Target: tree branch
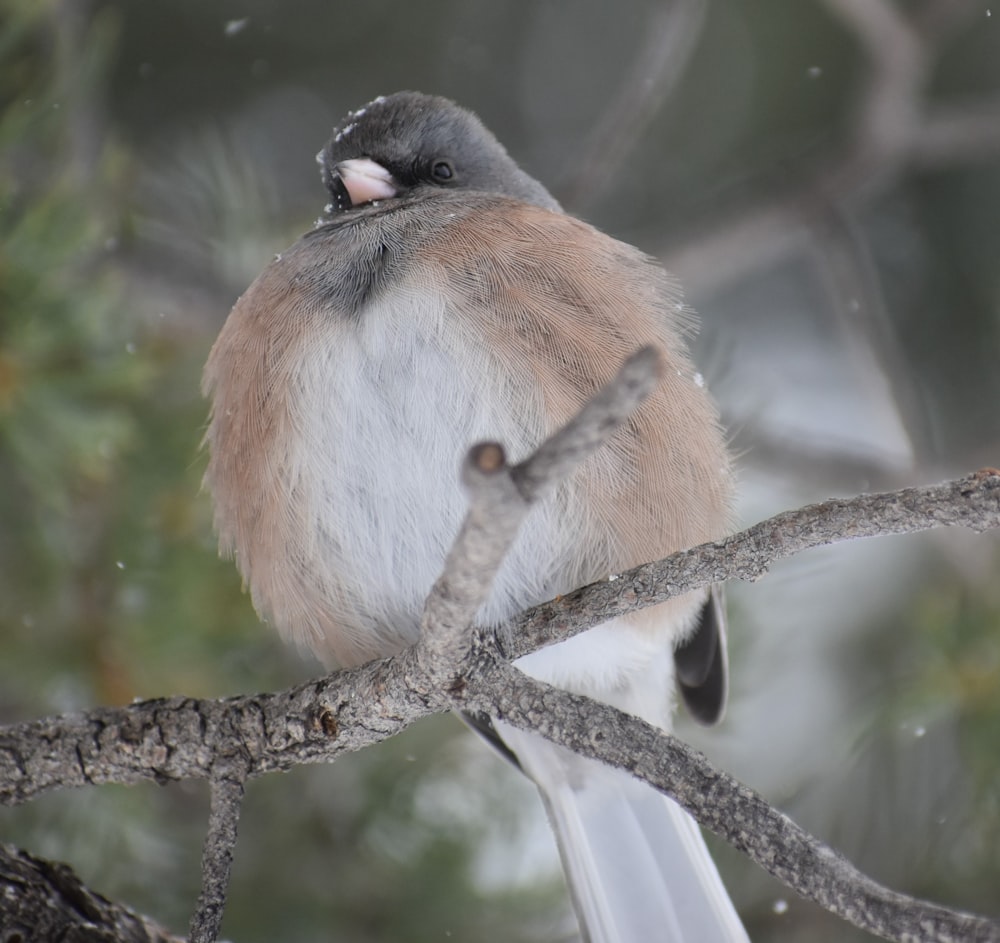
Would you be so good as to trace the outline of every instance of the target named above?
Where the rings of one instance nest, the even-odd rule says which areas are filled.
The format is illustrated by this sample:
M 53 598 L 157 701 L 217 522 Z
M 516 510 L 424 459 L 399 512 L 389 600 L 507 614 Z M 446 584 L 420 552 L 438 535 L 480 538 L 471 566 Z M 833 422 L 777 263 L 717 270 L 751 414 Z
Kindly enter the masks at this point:
M 237 828 L 245 790 L 245 771 L 228 765 L 228 769 L 215 775 L 211 781 L 211 797 L 208 829 L 203 847 L 202 864 L 202 888 L 190 926 L 190 943 L 213 943 L 218 937 L 226 902 L 234 851 L 237 840 Z
M 132 784 L 151 780 L 162 784 L 187 779 L 211 779 L 215 757 L 231 753 L 235 743 L 244 754 L 248 778 L 288 770 L 298 765 L 325 762 L 389 738 L 422 717 L 449 710 L 453 705 L 448 695 L 408 688 L 413 649 L 277 693 L 209 700 L 176 697 L 88 711 L 0 727 L 0 804 L 17 805 L 53 790 L 106 783 Z M 502 657 L 513 659 L 629 611 L 660 603 L 674 595 L 729 579 L 758 580 L 774 562 L 810 548 L 863 537 L 909 533 L 941 526 L 963 526 L 978 531 L 1000 527 L 1000 470 L 988 469 L 938 485 L 830 501 L 779 514 L 717 543 L 703 545 L 636 568 L 611 581 L 596 583 L 525 612 L 500 633 Z
M 213 777 L 218 757 L 241 755 L 248 777 L 309 763 L 326 762 L 392 736 L 420 718 L 458 705 L 495 714 L 515 724 L 541 695 L 518 673 L 515 685 L 505 673 L 491 686 L 489 672 L 464 691 L 428 692 L 411 689 L 414 650 L 278 693 L 213 701 L 176 698 L 108 708 L 0 728 L 0 801 L 11 806 L 57 788 L 113 782 L 125 784 Z M 963 478 L 933 486 L 830 501 L 779 514 L 719 543 L 706 544 L 581 589 L 523 614 L 500 638 L 480 638 L 485 646 L 495 645 L 498 665 L 613 617 L 728 578 L 757 580 L 774 562 L 811 548 L 849 539 L 912 532 L 939 526 L 964 526 L 979 531 L 1000 526 L 1000 470 L 986 469 Z M 604 744 L 617 744 L 633 758 L 620 764 L 676 796 L 703 825 L 723 835 L 779 879 L 837 913 L 877 933 L 918 911 L 938 929 L 898 939 L 948 939 L 945 929 L 959 926 L 970 934 L 953 939 L 1000 940 L 997 924 L 936 909 L 913 911 L 913 901 L 863 879 L 839 857 L 791 825 L 748 789 L 709 767 L 703 757 L 676 740 L 614 713 L 597 722 L 603 707 L 578 698 L 571 701 L 575 719 L 572 730 L 536 714 L 540 733 L 596 759 L 615 761 Z M 827 876 L 789 878 L 790 859 L 779 853 L 787 841 L 793 845 Z M 708 777 L 715 785 L 710 804 L 697 799 Z M 771 830 L 755 845 L 746 837 L 758 824 Z M 573 696 L 546 690 L 547 704 Z M 235 832 L 233 812 L 216 828 Z M 677 771 L 682 756 L 688 772 Z M 230 783 L 231 794 L 243 787 Z
M 53 939 L 85 943 L 184 943 L 154 922 L 119 904 L 113 903 L 86 887 L 68 866 L 40 859 L 8 845 L 0 844 L 0 936 L 5 943 L 46 943 Z
M 643 30 L 645 40 L 634 57 L 632 66 L 579 149 L 580 157 L 574 162 L 571 176 L 559 187 L 558 195 L 563 204 L 577 212 L 592 204 L 608 189 L 683 74 L 700 38 L 709 5 L 699 0 L 674 0 L 676 2 L 654 5 Z
M 887 0 L 822 0 L 831 13 L 855 38 L 865 54 L 869 72 L 852 110 L 845 140 L 834 157 L 818 161 L 815 167 L 788 187 L 772 188 L 769 197 L 745 205 L 657 253 L 668 269 L 678 274 L 690 293 L 696 294 L 719 289 L 753 271 L 800 253 L 809 240 L 802 238 L 828 215 L 832 206 L 855 209 L 886 190 L 909 168 L 938 169 L 992 159 L 1000 152 L 1000 135 L 996 130 L 1000 109 L 993 98 L 950 105 L 924 102 L 929 76 L 956 31 L 976 12 L 982 15 L 982 6 L 972 0 L 931 0 L 909 15 Z
M 660 356 L 654 347 L 644 347 L 628 358 L 614 379 L 586 403 L 579 413 L 547 439 L 532 455 L 513 468 L 507 468 L 502 445 L 486 442 L 470 449 L 461 474 L 471 505 L 445 562 L 442 574 L 431 589 L 422 617 L 420 639 L 415 648 L 415 659 L 429 675 L 424 683 L 429 690 L 450 688 L 467 669 L 472 650 L 471 626 L 480 606 L 486 601 L 495 576 L 531 506 L 572 473 L 586 459 L 600 449 L 654 387 L 661 370 Z M 450 671 L 454 677 L 441 676 Z
M 538 682 L 499 661 L 494 675 L 482 680 L 482 706 L 516 727 L 536 732 L 578 754 L 624 769 L 675 799 L 703 826 L 722 837 L 787 886 L 858 927 L 883 938 L 900 941 L 964 941 L 980 943 L 1000 941 L 1000 922 L 943 908 L 885 888 L 856 869 L 843 856 L 817 840 L 749 788 L 712 766 L 701 753 L 644 721 L 597 702 Z
M 57 787 L 205 778 L 212 782 L 211 820 L 203 856 L 203 888 L 192 924 L 192 939 L 209 943 L 217 937 L 225 897 L 245 779 L 305 763 L 326 762 L 391 736 L 422 717 L 454 708 L 479 711 L 537 731 L 584 754 L 620 765 L 677 797 L 701 823 L 723 835 L 790 886 L 865 928 L 901 939 L 946 939 L 956 926 L 982 940 L 1000 940 L 997 925 L 916 902 L 871 883 L 739 783 L 711 768 L 700 754 L 651 727 L 600 705 L 539 685 L 510 668 L 509 660 L 625 613 L 716 582 L 734 578 L 757 580 L 773 562 L 808 548 L 859 537 L 906 533 L 937 526 L 966 526 L 978 530 L 1000 526 L 1000 471 L 990 469 L 941 485 L 832 501 L 781 514 L 718 543 L 702 545 L 577 591 L 524 614 L 499 635 L 472 632 L 470 627 L 529 505 L 600 447 L 653 387 L 660 365 L 654 350 L 644 349 L 628 360 L 615 380 L 525 462 L 508 470 L 500 447 L 490 443 L 472 448 L 463 474 L 472 505 L 442 574 L 426 601 L 421 640 L 399 655 L 274 694 L 201 701 L 176 697 L 0 728 L 0 802 L 16 805 Z M 915 915 L 923 936 L 913 936 L 904 915 Z
M 657 604 L 687 592 L 732 579 L 755 581 L 762 577 L 773 563 L 812 548 L 855 539 L 912 533 L 942 526 L 963 526 L 978 532 L 1000 527 L 1000 469 L 986 468 L 967 476 L 941 484 L 828 501 L 779 514 L 719 542 L 703 544 L 656 562 L 642 565 L 606 581 L 594 583 L 521 614 L 503 634 L 503 654 L 509 661 L 623 614 Z

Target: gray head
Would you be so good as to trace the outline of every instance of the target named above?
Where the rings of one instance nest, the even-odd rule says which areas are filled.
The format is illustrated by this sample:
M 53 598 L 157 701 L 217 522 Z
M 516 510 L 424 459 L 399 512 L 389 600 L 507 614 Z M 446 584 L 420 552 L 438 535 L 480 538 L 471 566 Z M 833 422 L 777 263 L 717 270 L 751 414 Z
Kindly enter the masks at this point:
M 330 212 L 340 213 L 377 201 L 447 190 L 473 190 L 502 195 L 558 211 L 560 206 L 542 185 L 523 172 L 477 116 L 445 98 L 413 92 L 402 92 L 379 98 L 347 115 L 318 156 L 324 181 L 333 198 Z

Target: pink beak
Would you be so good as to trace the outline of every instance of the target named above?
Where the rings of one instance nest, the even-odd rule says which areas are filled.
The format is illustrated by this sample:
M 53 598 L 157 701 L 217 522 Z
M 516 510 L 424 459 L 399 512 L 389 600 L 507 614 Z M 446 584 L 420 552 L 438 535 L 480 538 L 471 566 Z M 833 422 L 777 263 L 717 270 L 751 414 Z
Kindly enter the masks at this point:
M 353 207 L 394 197 L 399 194 L 399 186 L 387 169 L 369 158 L 356 158 L 339 162 L 336 166 L 336 170 L 349 196 Z

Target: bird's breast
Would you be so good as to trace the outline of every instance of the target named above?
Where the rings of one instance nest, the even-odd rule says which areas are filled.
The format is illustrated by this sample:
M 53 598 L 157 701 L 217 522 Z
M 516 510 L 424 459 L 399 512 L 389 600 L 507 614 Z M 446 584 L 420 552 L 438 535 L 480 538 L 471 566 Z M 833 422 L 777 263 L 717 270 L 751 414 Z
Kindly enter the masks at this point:
M 460 525 L 466 505 L 459 482 L 460 465 L 469 446 L 486 439 L 502 441 L 512 461 L 523 458 L 549 431 L 543 396 L 530 375 L 492 351 L 445 298 L 404 279 L 346 316 L 320 295 L 303 304 L 301 298 L 269 326 L 256 324 L 255 365 L 240 378 L 259 376 L 256 388 L 233 395 L 216 387 L 209 483 L 219 508 L 226 505 L 226 492 L 241 505 L 239 525 L 216 521 L 225 542 L 227 533 L 258 609 L 287 636 L 312 648 L 324 660 L 350 665 L 397 650 L 415 639 L 422 605 Z M 481 618 L 496 623 L 575 584 L 574 561 L 585 520 L 569 511 L 571 486 L 534 512 L 502 569 Z M 218 473 L 219 455 L 239 456 L 239 483 Z M 250 407 L 258 414 L 242 422 L 237 411 Z M 288 319 L 304 319 L 306 323 L 293 328 Z
M 480 618 L 492 623 L 591 580 L 718 535 L 727 515 L 728 465 L 714 410 L 700 387 L 672 321 L 670 287 L 641 255 L 568 218 L 515 204 L 484 200 L 475 212 L 447 203 L 419 228 L 414 214 L 396 213 L 368 226 L 321 229 L 303 239 L 264 272 L 231 312 L 206 366 L 206 388 L 213 398 L 207 483 L 213 494 L 222 549 L 233 552 L 259 611 L 288 637 L 311 647 L 323 658 L 347 666 L 396 651 L 416 638 L 421 608 L 458 530 L 466 506 L 458 472 L 466 450 L 479 440 L 499 440 L 517 462 L 572 415 L 638 345 L 656 342 L 666 361 L 660 386 L 612 442 L 531 513 L 498 575 Z

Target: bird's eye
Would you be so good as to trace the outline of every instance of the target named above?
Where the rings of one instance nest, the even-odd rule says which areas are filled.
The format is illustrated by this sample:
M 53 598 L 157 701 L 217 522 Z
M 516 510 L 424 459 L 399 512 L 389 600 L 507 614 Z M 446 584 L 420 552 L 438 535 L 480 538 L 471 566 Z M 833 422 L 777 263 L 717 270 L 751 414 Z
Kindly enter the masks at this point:
M 431 172 L 434 179 L 439 182 L 443 182 L 450 181 L 454 175 L 454 170 L 451 162 L 444 160 L 437 160 L 432 164 Z

